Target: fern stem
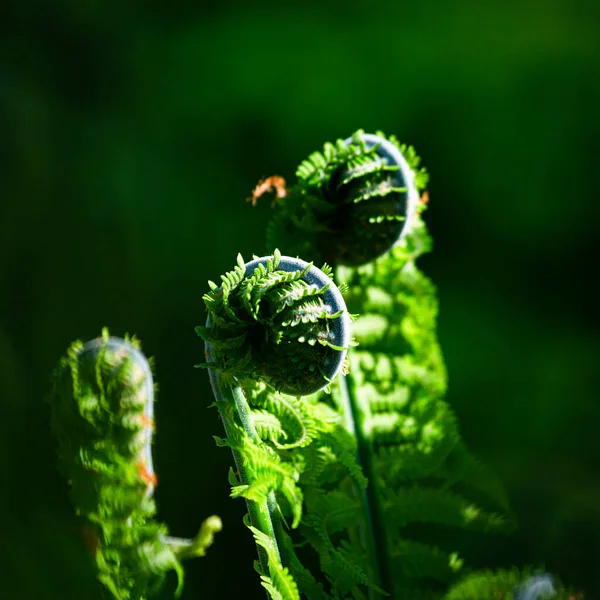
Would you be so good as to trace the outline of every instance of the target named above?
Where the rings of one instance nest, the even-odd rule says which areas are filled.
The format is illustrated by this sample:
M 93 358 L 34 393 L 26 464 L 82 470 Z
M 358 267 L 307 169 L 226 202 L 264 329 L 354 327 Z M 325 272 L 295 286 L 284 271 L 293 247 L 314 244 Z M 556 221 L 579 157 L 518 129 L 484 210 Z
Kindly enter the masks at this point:
M 364 542 L 366 546 L 371 583 L 389 593 L 392 589 L 389 559 L 389 552 L 384 524 L 382 520 L 382 509 L 380 497 L 377 493 L 373 460 L 373 450 L 366 423 L 368 415 L 365 411 L 365 407 L 360 406 L 355 391 L 355 385 L 351 375 L 347 375 L 338 379 L 346 421 L 346 426 L 356 438 L 357 444 L 357 461 L 369 483 L 362 493 L 362 507 L 366 526 L 364 532 Z M 382 598 L 382 594 L 371 587 L 368 594 L 371 600 Z
M 280 561 L 283 545 L 281 537 L 281 525 L 274 492 L 270 492 L 265 501 L 260 504 L 254 501 L 246 500 L 249 518 L 252 526 L 269 536 L 275 543 L 275 549 Z M 257 439 L 258 435 L 250 414 L 250 410 L 242 388 L 238 385 L 232 387 L 220 385 L 218 372 L 212 368 L 208 370 L 214 397 L 217 402 L 230 403 L 234 405 L 242 427 L 245 433 L 252 439 Z M 249 475 L 240 453 L 232 448 L 232 453 L 241 484 L 250 484 Z M 268 559 L 266 551 L 263 547 L 257 544 L 257 549 L 260 566 L 264 573 L 269 573 Z M 223 424 L 227 438 L 234 437 L 234 432 L 230 430 L 227 419 L 223 419 Z M 212 361 L 212 347 L 207 342 L 206 349 L 208 359 Z

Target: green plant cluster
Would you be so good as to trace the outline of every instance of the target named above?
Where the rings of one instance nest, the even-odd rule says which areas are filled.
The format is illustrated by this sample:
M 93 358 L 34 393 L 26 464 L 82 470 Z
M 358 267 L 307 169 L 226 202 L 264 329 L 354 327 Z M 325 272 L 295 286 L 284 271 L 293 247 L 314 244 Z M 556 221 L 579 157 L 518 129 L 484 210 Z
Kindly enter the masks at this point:
M 572 600 L 581 598 L 538 569 L 473 571 L 447 532 L 509 533 L 516 523 L 500 481 L 466 449 L 453 413 L 445 399 L 446 371 L 436 334 L 437 302 L 435 287 L 415 264 L 432 246 L 422 215 L 427 174 L 414 150 L 378 133 L 381 143 L 390 143 L 405 157 L 411 176 L 394 164 L 358 131 L 350 138 L 328 145 L 299 165 L 296 184 L 279 191 L 267 237 L 274 254 L 245 264 L 243 259 L 203 296 L 208 318 L 196 331 L 205 343 L 206 367 L 226 436 L 214 436 L 218 446 L 231 449 L 235 464 L 228 472 L 232 498 L 245 498 L 249 512 L 244 521 L 257 542 L 258 558 L 254 565 L 271 600 L 356 600 L 389 597 L 401 600 Z M 105 330 L 94 351 L 76 341 L 58 367 L 51 401 L 61 469 L 69 482 L 73 503 L 90 535 L 100 580 L 117 600 L 142 600 L 160 588 L 169 569 L 177 572 L 181 592 L 183 557 L 203 555 L 221 521 L 209 517 L 195 540 L 169 538 L 166 527 L 155 520 L 149 425 L 154 392 L 149 367 L 143 368 L 135 338 L 117 345 Z M 300 259 L 327 262 L 321 271 Z M 419 526 L 429 526 L 430 536 L 419 536 Z

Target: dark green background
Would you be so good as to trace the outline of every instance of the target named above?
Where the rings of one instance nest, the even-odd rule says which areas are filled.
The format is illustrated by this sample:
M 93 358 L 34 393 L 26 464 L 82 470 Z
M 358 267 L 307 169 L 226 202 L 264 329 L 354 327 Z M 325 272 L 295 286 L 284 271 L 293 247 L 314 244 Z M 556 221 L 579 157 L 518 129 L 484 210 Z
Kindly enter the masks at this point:
M 159 391 L 155 453 L 160 485 L 156 495 L 162 516 L 176 535 L 193 534 L 204 516 L 220 513 L 226 525 L 207 558 L 188 564 L 185 598 L 263 597 L 252 569 L 254 546 L 241 521 L 245 503 L 228 499 L 229 452 L 215 447 L 211 435 L 222 433 L 205 374 L 191 367 L 202 359 L 202 345 L 192 329 L 206 318 L 201 299 L 207 283 L 234 265 L 237 252 L 263 254 L 269 200 L 252 209 L 244 200 L 260 177 L 278 173 L 292 180 L 296 165 L 325 141 L 347 136 L 357 128 L 380 129 L 416 146 L 431 174 L 429 222 L 437 247 L 420 264 L 438 285 L 441 303 L 439 333 L 450 373 L 449 400 L 457 412 L 467 444 L 503 477 L 521 522 L 519 532 L 510 539 L 471 538 L 471 563 L 482 566 L 541 563 L 568 582 L 588 589 L 590 599 L 600 598 L 600 492 L 598 266 L 600 95 L 600 3 L 567 0 L 410 2 L 366 1 L 215 2 L 211 7 L 192 2 L 6 1 L 1 6 L 0 146 L 0 599 L 97 599 L 93 572 L 77 533 L 65 485 L 56 472 L 48 409 L 42 402 L 52 368 L 73 338 L 94 338 L 105 324 L 114 334 L 137 333 L 147 354 L 155 356 Z

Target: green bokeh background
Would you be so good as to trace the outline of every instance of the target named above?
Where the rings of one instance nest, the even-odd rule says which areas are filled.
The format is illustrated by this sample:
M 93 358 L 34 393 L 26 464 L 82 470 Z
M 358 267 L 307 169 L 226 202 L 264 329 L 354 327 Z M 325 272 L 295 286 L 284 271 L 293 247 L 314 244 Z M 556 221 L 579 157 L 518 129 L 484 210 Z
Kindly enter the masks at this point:
M 520 520 L 519 533 L 507 539 L 469 537 L 470 563 L 481 566 L 541 563 L 570 583 L 588 589 L 588 599 L 600 598 L 600 497 L 598 264 L 600 95 L 600 3 L 565 0 L 412 2 L 307 0 L 267 4 L 227 1 L 204 6 L 194 2 L 36 1 L 5 0 L 1 7 L 0 136 L 0 599 L 99 599 L 92 566 L 77 532 L 65 485 L 56 471 L 48 408 L 43 402 L 50 372 L 72 339 L 95 337 L 106 324 L 113 334 L 137 333 L 147 354 L 155 356 L 159 395 L 155 455 L 160 484 L 156 494 L 161 515 L 175 535 L 193 534 L 204 517 L 220 513 L 226 526 L 207 557 L 188 564 L 185 598 L 263 597 L 253 565 L 254 545 L 241 521 L 245 503 L 228 499 L 229 452 L 216 448 L 211 435 L 222 433 L 205 374 L 191 367 L 202 359 L 202 345 L 192 329 L 206 318 L 201 299 L 206 283 L 234 265 L 236 254 L 263 254 L 269 200 L 252 209 L 244 200 L 260 177 L 278 173 L 293 181 L 294 166 L 324 143 L 360 129 L 380 129 L 416 146 L 431 174 L 429 222 L 437 247 L 420 264 L 438 285 L 441 303 L 439 334 L 450 373 L 449 395 L 468 445 L 502 476 Z

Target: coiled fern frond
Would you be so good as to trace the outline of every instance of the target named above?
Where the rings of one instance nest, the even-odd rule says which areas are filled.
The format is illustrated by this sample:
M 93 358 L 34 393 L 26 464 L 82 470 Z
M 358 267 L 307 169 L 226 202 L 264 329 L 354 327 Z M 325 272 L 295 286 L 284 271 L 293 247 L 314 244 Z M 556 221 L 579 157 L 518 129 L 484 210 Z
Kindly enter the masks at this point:
M 181 562 L 185 558 L 203 555 L 222 525 L 218 516 L 212 516 L 205 520 L 195 539 L 169 538 L 167 526 L 155 519 L 156 505 L 152 496 L 157 482 L 152 462 L 151 448 L 154 425 L 153 407 L 155 391 L 150 363 L 141 352 L 139 342 L 134 338 L 114 338 L 104 329 L 101 336 L 84 344 L 78 341 L 71 345 L 53 375 L 53 390 L 48 399 L 52 409 L 52 424 L 58 445 L 59 467 L 69 484 L 71 499 L 76 512 L 82 519 L 82 534 L 96 562 L 99 580 L 116 600 L 142 600 L 155 593 L 163 586 L 167 572 L 176 571 L 178 582 L 176 597 L 182 592 L 184 571 Z

